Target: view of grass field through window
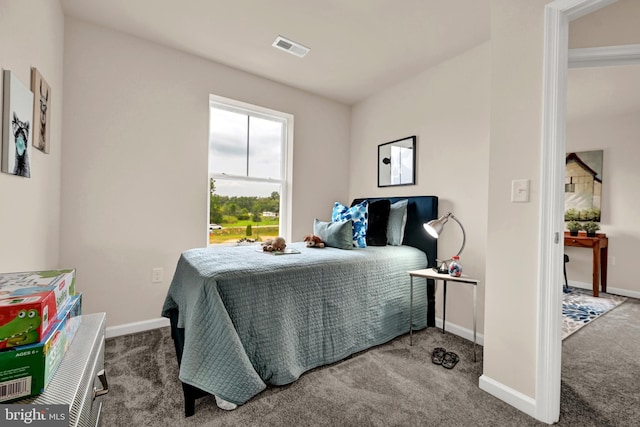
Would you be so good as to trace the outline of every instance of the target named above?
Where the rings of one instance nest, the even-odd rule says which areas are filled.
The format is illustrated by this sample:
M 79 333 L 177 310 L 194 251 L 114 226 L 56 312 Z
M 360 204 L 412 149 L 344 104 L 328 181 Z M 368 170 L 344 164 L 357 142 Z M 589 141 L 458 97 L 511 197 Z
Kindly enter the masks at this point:
M 210 215 L 209 220 L 210 224 L 221 225 L 221 229 L 214 228 L 209 230 L 209 244 L 233 243 L 243 239 L 249 239 L 258 242 L 278 236 L 280 220 L 279 216 L 280 194 L 274 190 L 268 197 L 250 196 L 224 196 L 216 194 L 216 180 L 210 179 Z
M 282 155 L 286 132 L 287 120 L 263 111 L 254 111 L 246 106 L 235 106 L 232 101 L 228 104 L 212 101 L 210 108 L 209 166 L 209 244 L 257 243 L 280 235 L 281 205 L 281 197 L 284 180 Z

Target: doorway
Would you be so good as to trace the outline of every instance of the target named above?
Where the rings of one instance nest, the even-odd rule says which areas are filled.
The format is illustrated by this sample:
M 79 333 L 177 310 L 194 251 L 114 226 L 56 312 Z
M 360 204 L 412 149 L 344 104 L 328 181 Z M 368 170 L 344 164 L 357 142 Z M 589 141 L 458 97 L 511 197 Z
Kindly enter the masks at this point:
M 541 196 L 539 274 L 539 296 L 537 358 L 536 418 L 548 423 L 555 423 L 559 417 L 560 405 L 561 337 L 560 339 L 561 314 L 559 310 L 562 300 L 562 289 L 555 284 L 561 276 L 563 245 L 558 244 L 563 231 L 564 193 L 564 163 L 566 148 L 566 110 L 567 76 L 569 60 L 568 38 L 569 22 L 593 12 L 615 2 L 617 0 L 578 0 L 574 1 L 554 0 L 545 7 L 545 41 L 544 46 L 542 143 L 541 148 Z

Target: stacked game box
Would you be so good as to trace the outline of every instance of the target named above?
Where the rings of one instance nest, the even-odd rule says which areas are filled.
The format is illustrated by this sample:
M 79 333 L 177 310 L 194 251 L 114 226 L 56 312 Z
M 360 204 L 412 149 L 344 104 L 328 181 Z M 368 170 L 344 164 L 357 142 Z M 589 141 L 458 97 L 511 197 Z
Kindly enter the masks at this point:
M 42 393 L 50 381 L 75 335 L 80 319 L 82 300 L 82 294 L 74 295 L 75 270 L 60 270 L 56 272 L 39 272 L 0 274 L 0 290 L 5 292 L 0 298 L 0 327 L 2 343 L 0 350 L 0 402 L 4 403 Z
M 75 269 L 32 272 L 8 273 L 0 273 L 0 349 L 40 342 L 52 326 L 58 310 L 66 305 L 70 297 L 75 294 Z

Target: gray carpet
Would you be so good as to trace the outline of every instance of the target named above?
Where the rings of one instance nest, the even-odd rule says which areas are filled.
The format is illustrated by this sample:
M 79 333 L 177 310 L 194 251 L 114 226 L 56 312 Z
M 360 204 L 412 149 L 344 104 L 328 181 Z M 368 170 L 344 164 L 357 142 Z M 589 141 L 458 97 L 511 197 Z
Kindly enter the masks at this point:
M 308 372 L 296 382 L 287 386 L 271 387 L 234 411 L 228 412 L 218 409 L 212 396 L 197 400 L 195 416 L 184 419 L 182 391 L 177 375 L 177 362 L 168 327 L 107 340 L 105 362 L 110 388 L 103 405 L 103 426 L 408 426 L 535 426 L 544 425 L 479 389 L 478 379 L 482 372 L 482 347 L 478 347 L 478 363 L 472 362 L 472 343 L 434 328 L 414 334 L 414 345 L 410 348 L 407 335 L 338 363 Z M 637 300 L 629 300 L 563 341 L 563 376 L 560 426 L 621 426 L 640 425 L 640 414 L 634 397 L 637 392 L 638 364 L 636 355 L 640 354 L 640 305 Z M 430 356 L 434 347 L 444 347 L 459 354 L 461 359 L 452 371 L 431 363 Z
M 579 420 L 582 415 L 591 417 L 596 426 L 640 426 L 640 407 L 638 403 L 640 388 L 640 300 L 629 298 L 626 302 L 609 312 L 603 315 L 563 341 L 562 384 L 561 411 Z M 577 413 L 578 410 L 585 410 L 584 414 Z

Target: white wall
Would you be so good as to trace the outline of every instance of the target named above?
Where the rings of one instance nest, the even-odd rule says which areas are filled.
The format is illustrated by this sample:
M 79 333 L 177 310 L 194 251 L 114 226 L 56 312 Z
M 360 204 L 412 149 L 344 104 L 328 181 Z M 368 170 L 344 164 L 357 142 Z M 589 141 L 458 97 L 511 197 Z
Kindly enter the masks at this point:
M 77 268 L 78 287 L 84 290 L 84 312 L 106 311 L 109 326 L 158 318 L 180 251 L 207 245 L 208 145 L 208 102 L 210 93 L 293 114 L 295 118 L 293 185 L 293 240 L 299 240 L 312 230 L 312 221 L 338 198 L 347 199 L 348 187 L 350 110 L 347 106 L 168 48 L 67 17 L 65 28 L 64 71 L 65 91 L 64 150 L 62 181 L 61 261 Z M 154 266 L 164 268 L 164 284 L 151 284 L 151 270 Z
M 569 48 L 577 48 L 598 47 L 640 43 L 640 9 L 640 2 L 636 0 L 617 0 L 616 2 L 571 22 L 569 28 Z
M 491 13 L 492 74 L 491 83 L 491 135 L 490 150 L 485 315 L 484 377 L 534 400 L 536 385 L 536 350 L 539 211 L 540 156 L 541 138 L 544 7 L 548 0 L 519 1 L 507 0 L 491 0 Z M 530 203 L 514 203 L 510 202 L 511 182 L 515 179 L 530 179 Z
M 352 118 L 350 198 L 360 197 L 422 195 L 435 195 L 439 197 L 439 213 L 453 212 L 464 226 L 467 234 L 467 244 L 461 256 L 464 273 L 482 280 L 478 292 L 478 332 L 483 330 L 486 223 L 487 213 L 489 138 L 490 47 L 488 42 L 426 71 L 395 86 L 385 89 L 353 107 Z M 416 186 L 377 188 L 377 145 L 412 135 L 417 135 Z M 447 321 L 469 330 L 473 329 L 472 288 L 451 283 L 448 288 Z M 449 258 L 459 250 L 462 240 L 461 230 L 452 220 L 438 242 L 439 258 Z M 442 284 L 438 286 L 436 316 L 442 317 Z
M 606 233 L 609 239 L 608 292 L 640 297 L 640 283 L 635 279 L 634 270 L 640 239 L 640 226 L 637 221 L 640 210 L 640 198 L 636 197 L 640 183 L 640 173 L 636 160 L 640 158 L 640 145 L 638 141 L 640 134 L 640 104 L 638 110 L 615 116 L 601 115 L 567 123 L 567 151 L 575 151 L 604 150 L 603 159 L 603 202 L 600 232 Z M 592 250 L 566 247 L 565 252 L 571 257 L 567 267 L 568 280 L 578 285 L 591 288 L 592 278 Z M 572 73 L 588 73 L 591 69 L 581 69 L 568 72 L 570 82 Z M 628 87 L 629 92 L 638 91 L 640 87 Z M 640 66 L 633 66 L 639 70 Z
M 59 262 L 60 186 L 62 102 L 63 96 L 63 63 L 64 17 L 58 1 L 36 0 L 28 2 L 17 0 L 0 0 L 0 68 L 12 71 L 25 86 L 31 88 L 31 67 L 37 67 L 52 89 L 51 108 L 50 153 L 46 154 L 31 146 L 31 178 L 24 178 L 0 172 L 0 272 L 20 271 L 63 267 Z M 0 106 L 3 98 L 3 89 L 0 83 Z
M 568 73 L 568 91 L 567 152 L 575 151 L 604 150 L 603 165 L 603 202 L 600 232 L 606 233 L 609 238 L 608 292 L 640 298 L 640 283 L 634 280 L 633 268 L 640 239 L 640 227 L 637 220 L 640 209 L 640 199 L 634 197 L 640 184 L 640 174 L 636 164 L 640 154 L 640 146 L 637 142 L 640 135 L 640 77 L 640 65 L 570 69 Z M 578 48 L 599 47 L 640 43 L 640 3 L 636 0 L 621 0 L 570 23 L 569 46 Z M 592 288 L 592 251 L 567 246 L 564 251 L 571 257 L 567 267 L 569 284 Z

